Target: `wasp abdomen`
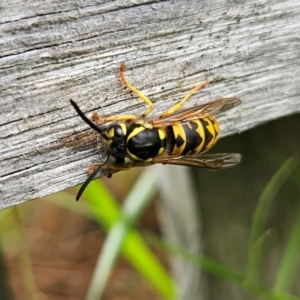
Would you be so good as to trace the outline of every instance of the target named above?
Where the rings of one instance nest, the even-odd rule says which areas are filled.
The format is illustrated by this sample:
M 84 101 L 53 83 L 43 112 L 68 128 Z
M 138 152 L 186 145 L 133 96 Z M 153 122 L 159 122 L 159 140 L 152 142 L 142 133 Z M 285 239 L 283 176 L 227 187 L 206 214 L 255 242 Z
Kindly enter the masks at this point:
M 204 145 L 203 143 L 202 149 L 198 152 L 202 152 L 207 150 L 213 146 L 216 142 L 219 136 L 220 130 L 219 125 L 215 118 L 213 117 L 208 117 L 198 120 L 201 121 L 205 134 Z
M 150 125 L 146 127 L 140 124 L 134 124 L 131 131 L 128 135 L 127 142 L 127 150 L 129 155 L 135 160 L 147 160 L 157 156 L 161 154 L 165 151 L 166 143 L 167 142 L 165 133 L 162 129 L 158 129 L 148 128 Z
M 194 154 L 199 153 L 205 151 L 211 147 L 216 141 L 218 137 L 219 133 L 219 127 L 217 122 L 212 116 L 190 121 L 182 124 L 178 123 L 168 127 L 168 132 L 172 132 L 173 147 L 171 151 L 171 155 L 178 155 Z

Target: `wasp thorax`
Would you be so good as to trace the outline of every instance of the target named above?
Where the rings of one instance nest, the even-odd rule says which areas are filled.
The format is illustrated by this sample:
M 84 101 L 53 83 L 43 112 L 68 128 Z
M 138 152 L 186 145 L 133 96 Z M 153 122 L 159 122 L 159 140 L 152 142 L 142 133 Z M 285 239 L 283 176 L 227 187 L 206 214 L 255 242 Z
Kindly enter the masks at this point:
M 166 134 L 164 130 L 160 129 L 153 128 L 153 126 L 147 123 L 139 122 L 141 123 L 136 123 L 132 125 L 128 133 L 127 144 L 127 151 L 131 158 L 135 160 L 147 160 L 162 154 L 165 150 L 167 140 L 166 138 Z
M 107 136 L 108 140 L 107 143 L 108 149 L 114 157 L 118 158 L 122 158 L 126 156 L 126 139 L 127 129 L 125 124 L 115 124 L 111 126 L 110 126 L 108 130 L 107 131 Z

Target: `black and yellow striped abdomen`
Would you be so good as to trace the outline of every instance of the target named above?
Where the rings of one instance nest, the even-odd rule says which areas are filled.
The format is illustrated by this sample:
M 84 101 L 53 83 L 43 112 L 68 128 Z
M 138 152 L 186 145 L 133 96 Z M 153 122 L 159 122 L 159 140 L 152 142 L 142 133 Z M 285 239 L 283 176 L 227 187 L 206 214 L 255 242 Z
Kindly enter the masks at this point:
M 167 127 L 167 132 L 172 136 L 168 138 L 170 139 L 173 147 L 169 150 L 171 155 L 178 156 L 190 154 L 195 154 L 203 152 L 207 150 L 213 146 L 216 142 L 218 138 L 220 130 L 219 125 L 214 117 L 209 116 L 184 123 L 178 123 Z

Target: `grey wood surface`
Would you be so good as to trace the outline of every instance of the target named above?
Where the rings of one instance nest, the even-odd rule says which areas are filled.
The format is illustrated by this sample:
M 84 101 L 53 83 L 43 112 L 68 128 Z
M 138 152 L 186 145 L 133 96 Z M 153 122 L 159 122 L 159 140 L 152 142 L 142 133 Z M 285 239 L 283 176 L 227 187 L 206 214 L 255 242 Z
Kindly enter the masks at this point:
M 210 86 L 201 91 L 188 102 L 186 107 L 205 102 L 221 97 L 240 97 L 244 103 L 220 117 L 221 127 L 224 135 L 239 133 L 267 121 L 300 111 L 300 1 L 197 1 L 193 0 L 163 1 L 49 1 L 27 1 L 16 0 L 1 2 L 0 19 L 0 182 L 0 209 L 74 186 L 85 181 L 88 166 L 102 157 L 97 135 L 78 117 L 68 101 L 74 99 L 89 117 L 94 110 L 105 116 L 123 113 L 140 114 L 145 108 L 142 102 L 123 88 L 117 75 L 117 70 L 121 62 L 127 62 L 126 77 L 132 84 L 145 92 L 155 103 L 157 114 L 168 108 L 182 97 L 189 89 L 202 80 L 211 79 Z

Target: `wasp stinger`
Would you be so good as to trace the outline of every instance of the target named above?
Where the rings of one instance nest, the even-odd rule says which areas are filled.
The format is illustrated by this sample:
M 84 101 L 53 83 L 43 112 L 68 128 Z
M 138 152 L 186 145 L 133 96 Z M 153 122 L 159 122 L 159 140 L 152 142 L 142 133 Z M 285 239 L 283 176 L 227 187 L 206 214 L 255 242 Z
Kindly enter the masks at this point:
M 107 155 L 104 163 L 97 163 L 91 166 L 89 172 L 89 176 L 80 189 L 75 200 L 79 200 L 84 190 L 100 171 L 103 167 L 109 169 L 109 177 L 115 172 L 141 166 L 148 166 L 156 163 L 191 166 L 209 169 L 225 169 L 236 165 L 242 157 L 237 153 L 209 154 L 202 154 L 215 144 L 219 136 L 220 130 L 218 122 L 214 117 L 220 113 L 228 110 L 240 104 L 241 100 L 237 98 L 222 98 L 184 110 L 180 110 L 186 101 L 195 93 L 202 88 L 208 85 L 208 81 L 202 82 L 195 87 L 178 103 L 165 112 L 160 117 L 149 119 L 145 117 L 155 108 L 150 99 L 137 89 L 127 82 L 124 76 L 125 64 L 122 63 L 119 70 L 119 75 L 121 80 L 124 85 L 146 103 L 150 106 L 141 116 L 129 115 L 122 115 L 103 118 L 94 112 L 93 121 L 88 119 L 73 100 L 70 100 L 72 105 L 83 120 L 93 129 L 99 133 L 105 146 Z M 103 124 L 113 122 L 104 128 Z M 97 123 L 103 125 L 98 127 Z

